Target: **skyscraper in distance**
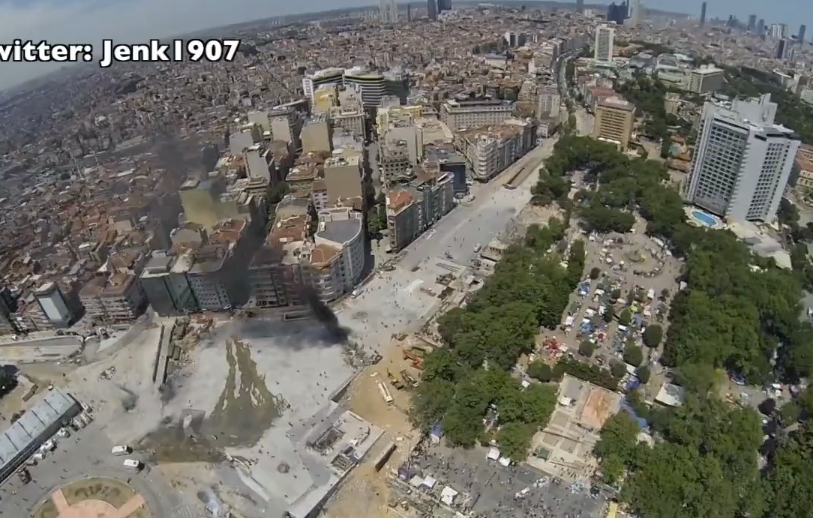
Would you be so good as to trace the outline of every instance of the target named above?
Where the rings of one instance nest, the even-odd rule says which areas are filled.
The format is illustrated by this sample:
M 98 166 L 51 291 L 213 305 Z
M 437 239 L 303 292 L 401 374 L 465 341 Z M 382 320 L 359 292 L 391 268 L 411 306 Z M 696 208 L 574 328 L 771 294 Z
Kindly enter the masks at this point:
M 707 7 L 707 3 L 703 2 L 701 6 L 700 23 L 700 27 L 703 27 L 705 24 Z
M 637 27 L 640 22 L 642 18 L 642 6 L 640 0 L 629 0 L 628 7 L 628 15 L 629 25 L 633 27 Z
M 603 24 L 596 27 L 595 38 L 594 60 L 598 61 L 611 62 L 613 59 L 613 50 L 615 29 L 607 25 Z
M 764 35 L 765 28 L 765 24 L 764 19 L 759 19 L 757 23 L 756 30 L 756 34 L 760 36 Z
M 606 20 L 609 22 L 614 22 L 618 25 L 622 25 L 627 17 L 628 13 L 628 6 L 625 0 L 619 5 L 614 2 L 609 5 L 607 11 Z
M 579 13 L 583 13 L 584 9 L 584 0 L 576 0 L 576 11 Z
M 379 6 L 381 23 L 397 23 L 398 15 L 398 10 L 396 0 L 379 0 Z
M 806 25 L 802 24 L 799 29 L 798 33 L 797 38 L 800 43 L 803 43 L 804 41 L 805 34 L 806 30 Z
M 750 31 L 754 31 L 756 27 L 757 16 L 755 14 L 751 14 L 748 18 L 747 30 Z
M 437 7 L 436 0 L 427 0 L 427 11 L 429 20 L 433 20 L 433 21 L 437 19 Z
M 444 11 L 448 11 L 452 10 L 452 0 L 437 0 L 437 12 L 439 13 Z

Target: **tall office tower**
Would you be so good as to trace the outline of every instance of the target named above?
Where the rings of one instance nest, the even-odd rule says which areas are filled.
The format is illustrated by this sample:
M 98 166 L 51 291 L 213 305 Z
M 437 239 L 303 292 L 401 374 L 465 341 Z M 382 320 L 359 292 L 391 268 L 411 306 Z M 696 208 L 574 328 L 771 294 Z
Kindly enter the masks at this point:
M 411 22 L 412 21 L 411 14 L 411 4 L 407 4 L 407 22 Z
M 786 24 L 772 24 L 770 28 L 771 37 L 778 40 L 779 39 L 786 38 L 788 34 L 788 29 Z
M 759 19 L 757 23 L 756 30 L 756 34 L 760 36 L 760 37 L 764 35 L 765 29 L 765 24 L 764 19 Z
M 746 26 L 747 31 L 752 32 L 754 31 L 756 27 L 757 17 L 755 14 L 751 14 L 748 18 L 747 28 Z
M 773 122 L 778 105 L 770 101 L 770 94 L 766 94 L 758 100 L 754 99 L 746 101 L 736 100 L 729 105 L 707 102 L 703 110 L 692 171 L 687 183 L 686 196 L 688 201 L 719 216 L 738 221 L 770 221 L 774 218 L 790 174 L 796 152 L 800 144 L 791 130 Z
M 576 12 L 579 13 L 583 13 L 584 9 L 584 0 L 576 0 Z
M 618 25 L 622 25 L 627 17 L 629 11 L 628 6 L 626 0 L 620 4 L 612 3 L 608 6 L 606 18 L 608 22 L 613 22 Z
M 806 25 L 802 24 L 799 29 L 797 37 L 797 39 L 800 43 L 804 43 L 804 39 L 806 31 Z
M 632 27 L 636 27 L 640 22 L 642 18 L 642 5 L 640 0 L 629 0 L 628 25 Z
M 604 24 L 603 24 L 596 27 L 595 38 L 594 60 L 599 61 L 612 61 L 613 55 L 613 46 L 615 29 L 612 28 Z
M 452 10 L 452 0 L 438 0 L 437 3 L 437 9 L 438 13 L 445 11 L 449 11 Z
M 436 0 L 427 0 L 427 11 L 429 20 L 436 20 L 437 18 L 437 9 Z
M 397 0 L 389 0 L 390 23 L 398 23 L 398 7 Z
M 701 7 L 700 22 L 700 27 L 702 27 L 705 25 L 707 6 L 707 2 L 703 2 Z
M 381 23 L 397 23 L 398 17 L 398 10 L 396 0 L 379 0 L 379 7 L 380 13 Z
M 795 46 L 792 40 L 786 38 L 782 38 L 778 43 L 775 57 L 780 60 L 787 61 L 793 60 L 795 56 Z

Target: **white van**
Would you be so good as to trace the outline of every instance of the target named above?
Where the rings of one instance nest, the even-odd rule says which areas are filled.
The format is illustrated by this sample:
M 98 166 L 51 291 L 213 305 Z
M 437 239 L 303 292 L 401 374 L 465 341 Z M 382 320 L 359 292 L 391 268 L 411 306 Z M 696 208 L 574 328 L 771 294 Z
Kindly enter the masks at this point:
M 118 445 L 113 447 L 111 453 L 114 455 L 119 456 L 128 454 L 132 451 L 130 447 L 126 445 Z
M 135 470 L 137 471 L 142 469 L 144 464 L 140 461 L 133 459 L 126 459 L 123 463 L 124 467 L 130 469 Z

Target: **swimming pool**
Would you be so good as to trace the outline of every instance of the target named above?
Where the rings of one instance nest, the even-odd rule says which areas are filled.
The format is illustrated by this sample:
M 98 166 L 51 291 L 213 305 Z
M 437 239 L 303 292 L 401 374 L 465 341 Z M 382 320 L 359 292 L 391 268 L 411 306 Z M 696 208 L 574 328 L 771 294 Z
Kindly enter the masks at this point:
M 693 218 L 702 224 L 707 227 L 715 227 L 718 223 L 716 218 L 702 211 L 694 210 L 691 214 Z

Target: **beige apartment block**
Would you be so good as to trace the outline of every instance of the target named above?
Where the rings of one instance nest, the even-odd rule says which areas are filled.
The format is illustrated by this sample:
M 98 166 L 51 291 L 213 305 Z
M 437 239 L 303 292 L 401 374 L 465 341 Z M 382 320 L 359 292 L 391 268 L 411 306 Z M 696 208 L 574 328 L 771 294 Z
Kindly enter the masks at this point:
M 635 109 L 633 104 L 618 97 L 610 97 L 599 102 L 597 106 L 593 137 L 613 144 L 617 146 L 622 150 L 627 149 L 631 136 L 635 115 Z

